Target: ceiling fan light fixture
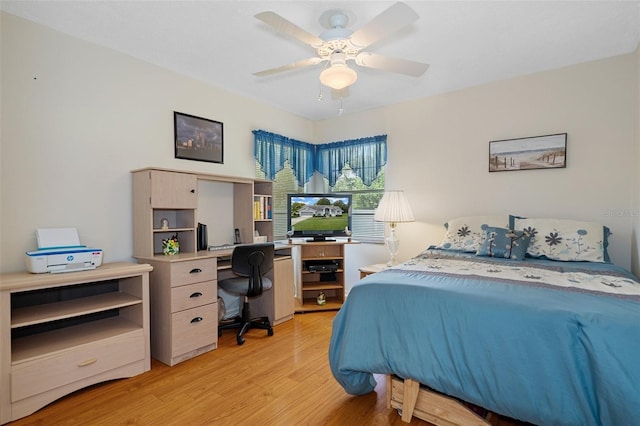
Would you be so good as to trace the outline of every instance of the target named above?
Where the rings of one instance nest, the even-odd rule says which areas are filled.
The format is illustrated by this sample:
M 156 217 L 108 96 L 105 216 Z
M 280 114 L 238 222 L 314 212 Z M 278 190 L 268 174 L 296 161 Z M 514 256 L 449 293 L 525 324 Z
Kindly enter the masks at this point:
M 357 74 L 354 70 L 343 64 L 335 64 L 330 67 L 322 71 L 320 75 L 320 80 L 322 84 L 336 90 L 340 90 L 351 85 L 357 81 Z

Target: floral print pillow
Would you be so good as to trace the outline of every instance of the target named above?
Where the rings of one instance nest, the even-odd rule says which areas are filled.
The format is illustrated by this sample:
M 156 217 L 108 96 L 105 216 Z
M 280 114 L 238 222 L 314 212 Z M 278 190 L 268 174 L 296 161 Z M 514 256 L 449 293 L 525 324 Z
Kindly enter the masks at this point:
M 530 243 L 531 237 L 528 231 L 511 230 L 511 229 L 492 227 L 485 227 L 486 234 L 485 239 L 476 253 L 479 256 L 485 256 L 515 260 L 523 260 L 526 254 L 527 249 Z
M 436 246 L 436 248 L 448 250 L 458 250 L 468 252 L 477 252 L 481 245 L 485 239 L 486 233 L 484 229 L 489 226 L 500 227 L 507 227 L 509 220 L 508 215 L 489 215 L 485 216 L 477 216 L 461 217 L 449 220 L 445 223 L 446 233 L 440 245 Z
M 512 217 L 515 229 L 527 232 L 532 236 L 531 241 L 527 250 L 527 254 L 533 257 L 545 257 L 552 260 L 573 261 L 607 262 L 606 254 L 606 236 L 607 228 L 600 224 L 589 222 L 556 219 L 518 218 Z

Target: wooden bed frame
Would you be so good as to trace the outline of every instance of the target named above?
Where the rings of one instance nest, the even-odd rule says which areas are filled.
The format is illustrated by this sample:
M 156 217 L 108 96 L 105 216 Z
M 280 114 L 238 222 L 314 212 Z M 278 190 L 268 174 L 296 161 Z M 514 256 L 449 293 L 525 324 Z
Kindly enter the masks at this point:
M 402 421 L 409 423 L 413 416 L 438 426 L 490 426 L 489 420 L 492 414 L 488 414 L 486 419 L 481 417 L 454 398 L 448 397 L 429 389 L 412 379 L 403 379 L 393 375 L 387 375 L 387 408 L 394 408 L 400 411 Z

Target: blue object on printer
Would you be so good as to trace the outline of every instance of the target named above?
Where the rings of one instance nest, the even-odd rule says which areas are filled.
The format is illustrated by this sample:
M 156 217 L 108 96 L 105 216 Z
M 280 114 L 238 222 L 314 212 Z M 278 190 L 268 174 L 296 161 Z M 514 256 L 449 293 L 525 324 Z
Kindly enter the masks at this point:
M 27 268 L 29 272 L 36 273 L 60 273 L 94 269 L 102 264 L 102 249 L 90 248 L 85 245 L 81 245 L 75 228 L 52 228 L 48 229 L 38 229 L 36 233 L 39 249 L 26 252 Z

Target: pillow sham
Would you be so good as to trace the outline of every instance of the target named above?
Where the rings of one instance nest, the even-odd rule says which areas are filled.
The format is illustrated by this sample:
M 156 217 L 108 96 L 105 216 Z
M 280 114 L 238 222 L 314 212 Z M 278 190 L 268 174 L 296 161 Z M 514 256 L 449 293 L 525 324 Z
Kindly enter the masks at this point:
M 510 216 L 510 221 L 513 225 L 513 229 L 527 231 L 532 235 L 531 241 L 527 250 L 527 254 L 532 257 L 545 257 L 550 260 L 571 261 L 610 262 L 607 250 L 609 229 L 600 224 L 592 222 L 558 219 L 532 218 L 522 218 L 515 216 Z
M 442 242 L 436 248 L 448 250 L 459 250 L 467 252 L 476 252 L 484 241 L 485 237 L 485 232 L 482 226 L 504 227 L 508 226 L 509 218 L 507 215 L 486 215 L 482 216 L 474 216 L 460 217 L 448 220 L 445 224 L 446 232 Z
M 485 227 L 486 236 L 476 254 L 480 256 L 496 257 L 515 260 L 524 260 L 531 238 L 529 231 L 522 231 L 503 228 L 491 227 Z

